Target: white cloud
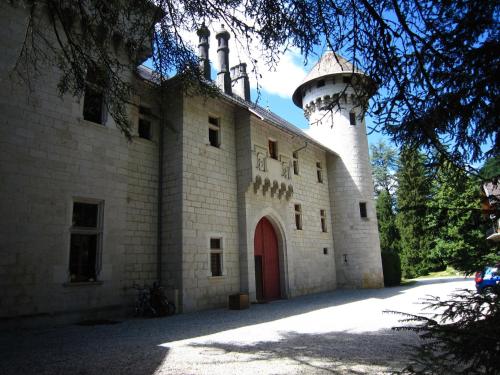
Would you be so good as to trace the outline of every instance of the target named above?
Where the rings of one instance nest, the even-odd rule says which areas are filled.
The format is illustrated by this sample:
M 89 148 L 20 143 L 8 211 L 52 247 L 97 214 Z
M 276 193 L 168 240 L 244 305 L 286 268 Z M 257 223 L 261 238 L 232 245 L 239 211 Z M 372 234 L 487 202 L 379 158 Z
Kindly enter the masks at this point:
M 247 63 L 247 70 L 249 75 L 251 88 L 256 88 L 258 83 L 261 89 L 271 95 L 277 95 L 284 98 L 291 98 L 294 91 L 300 84 L 307 73 L 303 67 L 302 58 L 297 49 L 290 49 L 280 56 L 279 60 L 275 67 L 271 69 L 266 63 L 263 47 L 254 39 L 249 46 L 251 57 L 245 49 L 246 40 L 239 36 L 237 37 L 229 30 L 231 34 L 229 42 L 229 63 L 231 67 L 243 62 Z M 210 39 L 210 46 L 209 55 L 211 64 L 215 71 L 219 71 L 219 65 L 217 57 L 217 46 L 215 36 L 216 32 L 220 29 L 221 23 L 214 23 L 207 25 L 211 32 Z M 197 52 L 198 38 L 195 32 L 190 32 L 184 31 L 182 34 L 183 39 L 191 44 Z M 257 60 L 256 66 L 256 73 L 252 72 L 253 66 L 250 58 Z

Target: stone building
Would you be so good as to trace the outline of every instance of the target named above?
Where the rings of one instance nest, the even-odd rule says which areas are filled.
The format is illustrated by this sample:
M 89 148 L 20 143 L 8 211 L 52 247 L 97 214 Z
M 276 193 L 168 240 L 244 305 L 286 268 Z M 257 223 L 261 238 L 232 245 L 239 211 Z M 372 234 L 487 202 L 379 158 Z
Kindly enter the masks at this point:
M 229 69 L 228 31 L 217 32 L 219 66 L 216 81 L 222 92 L 217 98 L 184 96 L 175 77 L 170 82 L 168 100 L 159 103 L 151 92 L 151 72 L 142 66 L 127 75 L 138 91 L 128 112 L 135 127 L 132 142 L 128 142 L 102 107 L 102 95 L 89 87 L 83 98 L 58 95 L 57 85 L 60 72 L 51 66 L 30 87 L 6 74 L 16 56 L 24 27 L 19 9 L 3 5 L 0 21 L 2 28 L 0 70 L 0 224 L 0 317 L 63 315 L 81 318 L 100 312 L 131 306 L 134 300 L 132 285 L 161 281 L 182 312 L 226 305 L 230 293 L 249 292 L 251 301 L 284 298 L 340 288 L 383 287 L 383 279 L 365 126 L 349 80 L 365 76 L 340 56 L 327 52 L 294 93 L 293 102 L 304 109 L 312 124 L 307 133 L 251 102 L 248 78 L 244 63 Z M 208 60 L 209 31 L 200 30 L 200 61 L 207 80 L 211 78 Z M 336 95 L 343 95 L 342 110 L 329 113 L 327 103 Z M 160 128 L 158 118 L 161 109 L 166 115 L 166 126 Z

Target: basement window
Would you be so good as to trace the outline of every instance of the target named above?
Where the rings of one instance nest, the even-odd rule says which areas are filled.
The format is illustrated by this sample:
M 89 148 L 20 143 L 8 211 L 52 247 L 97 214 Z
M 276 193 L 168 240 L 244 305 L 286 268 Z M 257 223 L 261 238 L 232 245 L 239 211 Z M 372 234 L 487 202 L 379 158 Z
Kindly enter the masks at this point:
M 209 116 L 208 121 L 208 125 L 209 125 L 208 129 L 209 143 L 211 146 L 219 148 L 221 143 L 220 140 L 220 119 L 215 117 Z
M 222 238 L 210 238 L 210 266 L 211 276 L 214 277 L 218 276 L 222 276 L 222 263 L 223 255 L 222 242 Z
M 103 202 L 74 201 L 73 205 L 72 220 L 72 225 L 70 229 L 70 248 L 69 271 L 71 283 L 86 282 L 96 282 L 100 268 L 102 247 L 103 217 Z
M 361 202 L 359 203 L 360 217 L 363 218 L 367 218 L 367 209 L 366 202 Z

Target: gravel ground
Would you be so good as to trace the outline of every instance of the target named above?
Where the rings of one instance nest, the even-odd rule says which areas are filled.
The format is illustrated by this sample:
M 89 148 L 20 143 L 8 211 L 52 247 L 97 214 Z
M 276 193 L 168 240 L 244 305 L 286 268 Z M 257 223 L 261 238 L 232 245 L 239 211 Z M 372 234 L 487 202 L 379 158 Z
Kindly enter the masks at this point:
M 131 319 L 112 325 L 55 327 L 0 332 L 0 374 L 70 374 L 75 375 L 106 374 L 238 374 L 387 374 L 406 365 L 409 350 L 405 345 L 418 343 L 418 339 L 413 333 L 392 331 L 391 327 L 398 325 L 398 317 L 382 311 L 391 310 L 418 313 L 421 308 L 417 301 L 427 295 L 445 296 L 456 289 L 473 288 L 473 280 L 460 278 L 445 278 L 420 281 L 410 286 L 371 290 L 341 290 L 251 306 L 248 310 L 236 311 L 220 309 L 156 319 Z

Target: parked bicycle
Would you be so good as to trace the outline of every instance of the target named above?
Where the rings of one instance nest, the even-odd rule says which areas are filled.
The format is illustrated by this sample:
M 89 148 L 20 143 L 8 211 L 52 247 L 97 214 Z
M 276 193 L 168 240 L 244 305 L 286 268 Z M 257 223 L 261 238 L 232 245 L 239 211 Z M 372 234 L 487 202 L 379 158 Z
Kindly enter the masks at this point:
M 166 316 L 175 314 L 176 309 L 175 304 L 169 301 L 165 295 L 164 289 L 155 282 L 152 287 L 145 285 L 142 287 L 136 284 L 132 285 L 138 292 L 135 309 L 135 315 L 145 317 L 155 317 Z

